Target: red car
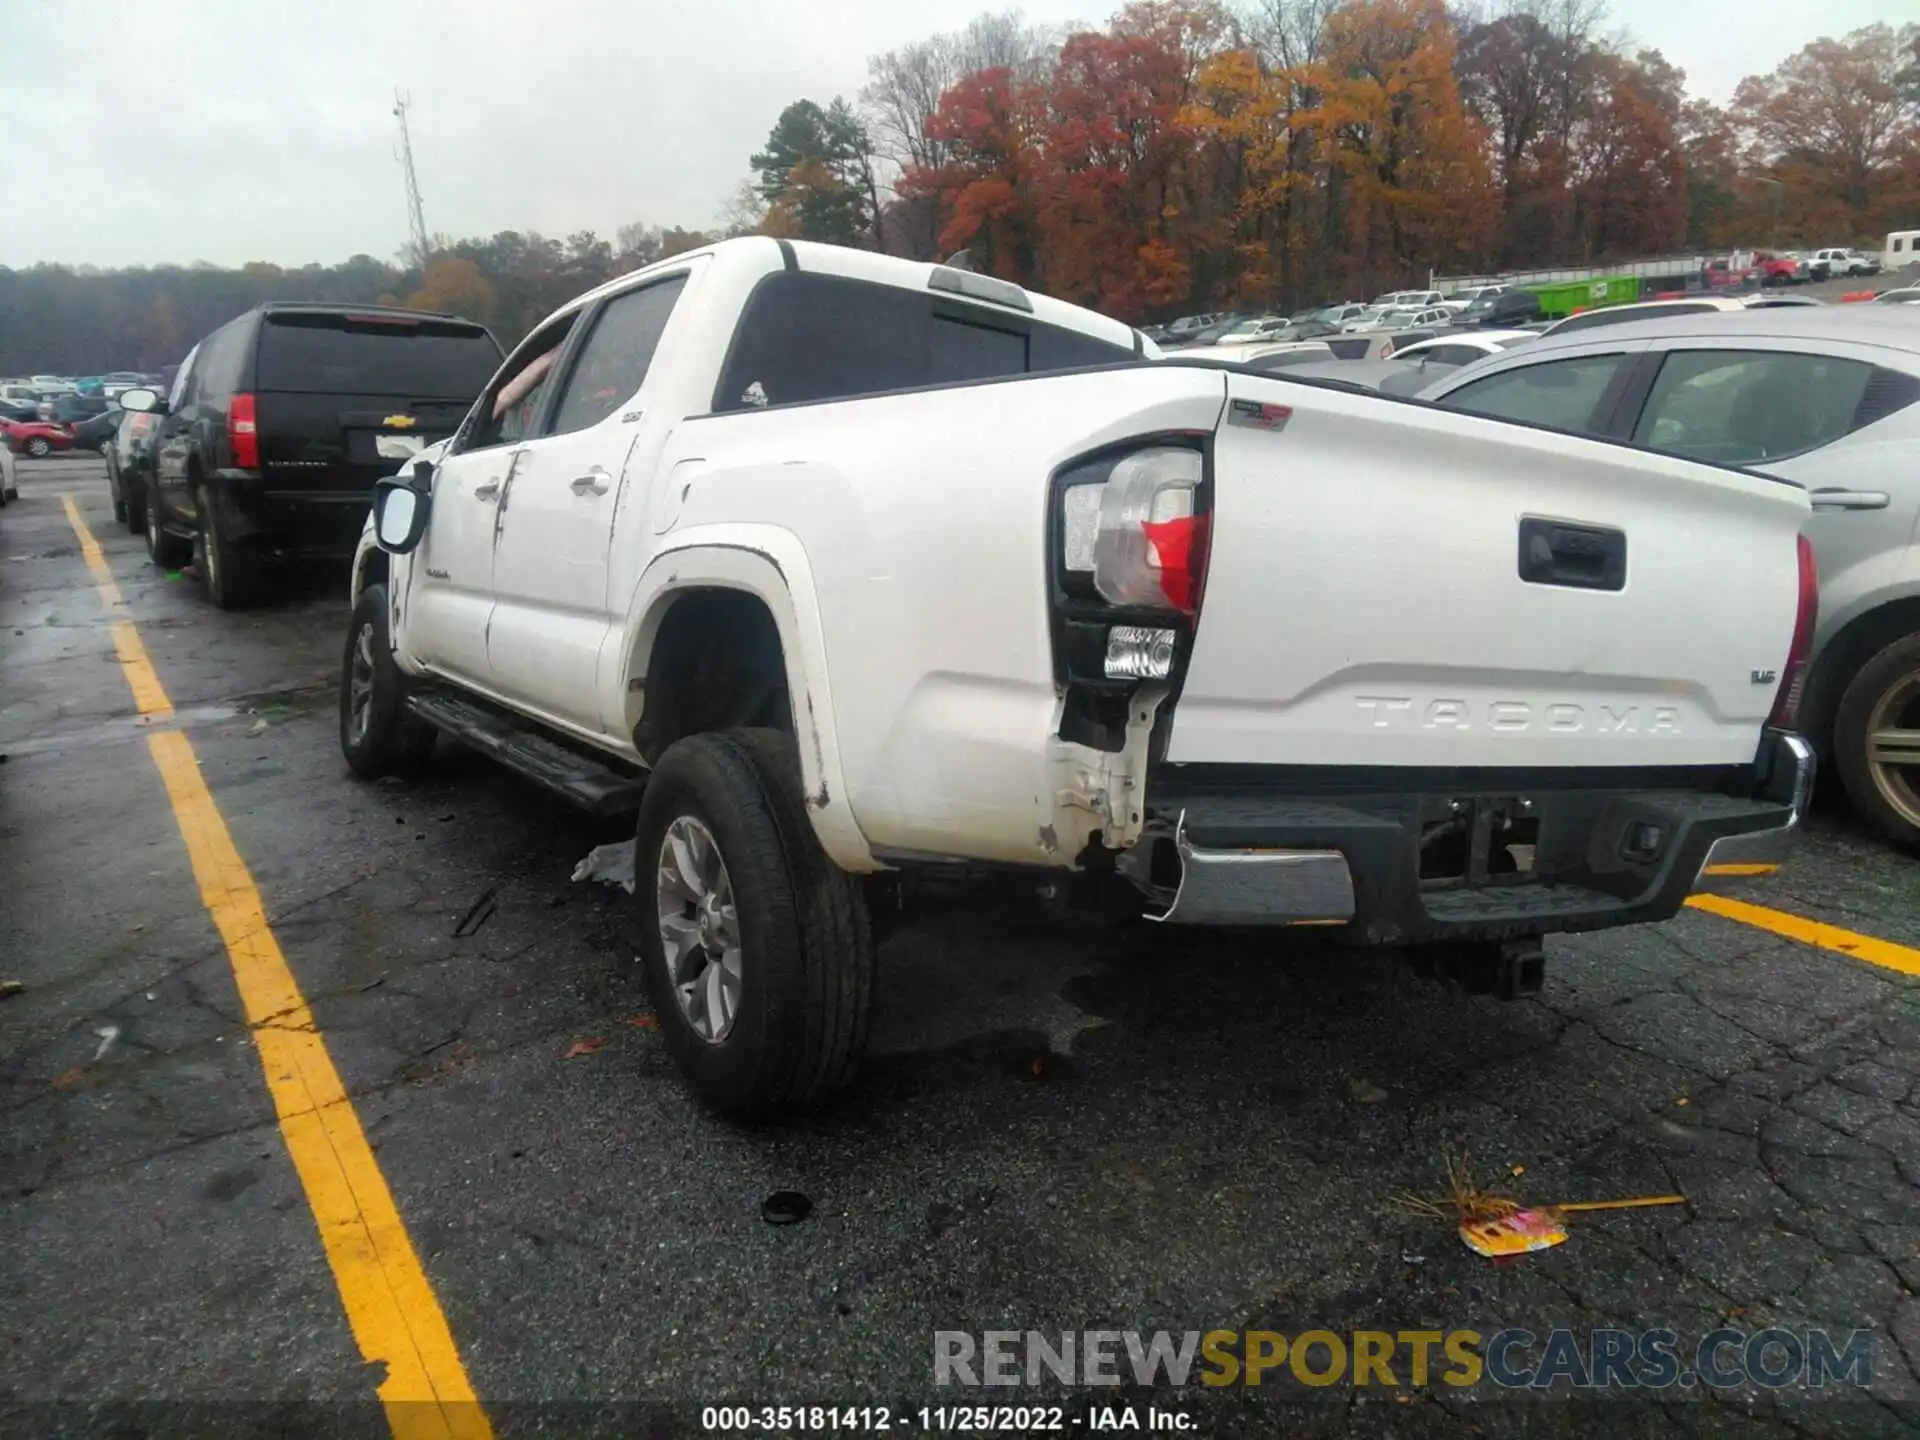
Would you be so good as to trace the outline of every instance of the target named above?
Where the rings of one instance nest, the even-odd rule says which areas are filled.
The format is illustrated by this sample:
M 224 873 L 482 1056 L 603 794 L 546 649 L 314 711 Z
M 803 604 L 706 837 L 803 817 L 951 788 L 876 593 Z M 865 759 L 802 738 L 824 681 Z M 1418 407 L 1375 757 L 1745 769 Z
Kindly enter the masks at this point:
M 75 441 L 70 430 L 63 426 L 46 422 L 0 419 L 0 436 L 13 451 L 34 458 L 43 457 L 54 451 L 70 449 Z

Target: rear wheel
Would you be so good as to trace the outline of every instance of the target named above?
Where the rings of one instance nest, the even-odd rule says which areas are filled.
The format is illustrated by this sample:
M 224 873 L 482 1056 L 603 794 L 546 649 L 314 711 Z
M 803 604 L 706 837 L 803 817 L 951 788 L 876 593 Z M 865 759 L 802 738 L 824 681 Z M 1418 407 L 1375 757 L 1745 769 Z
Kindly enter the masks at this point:
M 387 589 L 383 584 L 365 586 L 352 612 L 342 672 L 340 699 L 340 737 L 343 754 L 355 773 L 365 779 L 417 771 L 430 759 L 437 731 L 406 709 L 406 680 L 394 661 L 390 641 Z
M 120 473 L 114 449 L 110 446 L 103 448 L 102 455 L 106 468 L 114 521 L 125 524 L 128 518 L 128 507 L 123 492 Z
M 46 437 L 36 435 L 27 439 L 24 444 L 24 451 L 28 456 L 36 459 L 45 457 L 51 452 L 52 446 Z
M 805 813 L 797 754 L 790 736 L 772 730 L 744 729 L 692 735 L 671 745 L 648 780 L 637 825 L 636 892 L 641 911 L 642 963 L 662 1033 L 689 1084 L 703 1102 L 724 1113 L 749 1115 L 798 1111 L 824 1100 L 849 1082 L 864 1051 L 872 1004 L 875 948 L 861 890 L 823 854 Z
M 158 486 L 149 482 L 144 488 L 144 529 L 148 554 L 155 565 L 168 570 L 176 569 L 185 564 L 190 557 L 192 548 L 190 543 L 166 532 L 158 506 Z
M 200 523 L 195 548 L 195 562 L 207 594 L 220 609 L 233 610 L 247 607 L 257 600 L 262 588 L 259 562 L 255 556 L 234 546 L 210 491 L 202 484 L 195 492 Z
M 1908 635 L 1886 646 L 1864 664 L 1842 696 L 1836 713 L 1833 740 L 1835 762 L 1849 798 L 1858 813 L 1888 838 L 1904 846 L 1920 849 L 1920 635 Z

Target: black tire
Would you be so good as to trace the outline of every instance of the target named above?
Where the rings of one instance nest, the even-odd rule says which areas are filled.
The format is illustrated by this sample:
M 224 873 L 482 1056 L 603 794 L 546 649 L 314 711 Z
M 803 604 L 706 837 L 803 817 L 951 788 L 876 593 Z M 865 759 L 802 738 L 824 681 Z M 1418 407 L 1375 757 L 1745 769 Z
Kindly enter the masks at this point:
M 209 597 L 218 608 L 229 611 L 247 608 L 259 601 L 264 587 L 258 558 L 236 546 L 227 535 L 211 493 L 202 484 L 194 491 L 199 524 L 194 547 L 194 560 L 201 582 Z
M 1896 703 L 1897 691 L 1920 678 L 1920 635 L 1909 635 L 1889 643 L 1862 666 L 1841 696 L 1836 712 L 1832 739 L 1835 763 L 1855 812 L 1898 845 L 1920 850 L 1920 766 L 1884 767 L 1872 762 L 1870 736 L 1874 727 L 1920 729 L 1920 684 L 1896 712 L 1875 716 L 1885 703 Z
M 436 729 L 408 711 L 405 705 L 407 681 L 392 659 L 386 586 L 382 583 L 365 586 L 352 612 L 342 668 L 339 727 L 342 752 L 354 774 L 369 780 L 392 774 L 413 774 L 429 762 L 437 735 Z M 363 721 L 356 707 L 361 681 L 369 683 Z
M 137 478 L 137 474 L 133 477 L 123 470 L 121 480 L 127 510 L 126 527 L 131 534 L 144 535 L 148 526 L 145 505 L 145 483 Z M 133 478 L 133 490 L 129 494 L 127 490 L 129 478 Z
M 119 467 L 112 451 L 108 450 L 103 455 L 106 467 L 114 520 L 125 525 L 129 519 L 129 509 L 124 495 Z
M 192 548 L 190 543 L 166 531 L 158 507 L 158 486 L 150 483 L 143 487 L 144 529 L 147 549 L 151 562 L 162 569 L 173 570 L 183 566 L 191 558 Z
M 44 458 L 51 452 L 52 446 L 45 436 L 36 435 L 28 438 L 24 443 L 23 448 L 26 455 L 34 459 Z
M 666 1044 L 697 1097 L 718 1112 L 744 1117 L 797 1112 L 820 1103 L 850 1082 L 865 1051 L 874 991 L 875 947 L 863 895 L 855 879 L 834 866 L 819 846 L 804 807 L 797 754 L 790 736 L 775 730 L 741 729 L 685 737 L 669 748 L 648 780 L 636 828 L 636 882 L 645 978 Z M 659 859 L 669 827 L 684 816 L 696 819 L 719 848 L 737 915 L 741 977 L 736 1011 L 718 1042 L 702 1037 L 682 1005 L 669 970 L 660 924 Z

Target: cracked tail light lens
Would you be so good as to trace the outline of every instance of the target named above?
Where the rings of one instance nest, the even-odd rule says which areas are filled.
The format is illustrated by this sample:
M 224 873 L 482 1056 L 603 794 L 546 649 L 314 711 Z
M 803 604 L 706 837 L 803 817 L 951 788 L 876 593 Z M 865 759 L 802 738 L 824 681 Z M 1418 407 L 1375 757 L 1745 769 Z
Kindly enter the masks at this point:
M 1113 605 L 1172 610 L 1191 616 L 1197 612 L 1207 552 L 1206 517 L 1197 512 L 1196 493 L 1204 472 L 1201 454 L 1186 448 L 1153 447 L 1119 459 L 1103 481 L 1072 486 L 1063 495 L 1063 566 L 1069 571 L 1090 574 L 1100 596 Z

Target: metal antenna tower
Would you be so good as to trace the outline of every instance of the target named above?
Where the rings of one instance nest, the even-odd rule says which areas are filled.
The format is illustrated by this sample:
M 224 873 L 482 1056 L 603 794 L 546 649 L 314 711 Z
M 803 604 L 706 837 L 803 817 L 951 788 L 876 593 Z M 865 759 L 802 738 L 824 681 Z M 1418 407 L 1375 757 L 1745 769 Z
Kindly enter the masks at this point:
M 393 115 L 398 119 L 401 139 L 396 157 L 403 167 L 407 194 L 412 248 L 416 262 L 424 268 L 429 254 L 429 242 L 411 146 L 407 115 L 411 100 L 396 89 Z

